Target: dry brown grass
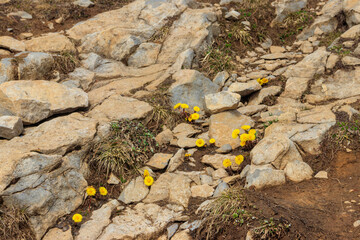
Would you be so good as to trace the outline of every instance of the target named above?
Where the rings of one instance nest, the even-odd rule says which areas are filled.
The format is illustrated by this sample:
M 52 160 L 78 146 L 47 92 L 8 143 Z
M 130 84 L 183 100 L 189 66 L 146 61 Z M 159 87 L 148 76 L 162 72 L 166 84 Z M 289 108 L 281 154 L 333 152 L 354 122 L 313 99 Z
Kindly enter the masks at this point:
M 35 237 L 29 226 L 28 217 L 23 210 L 18 209 L 14 207 L 8 207 L 0 206 L 0 239 L 7 240 L 31 240 L 35 239 Z

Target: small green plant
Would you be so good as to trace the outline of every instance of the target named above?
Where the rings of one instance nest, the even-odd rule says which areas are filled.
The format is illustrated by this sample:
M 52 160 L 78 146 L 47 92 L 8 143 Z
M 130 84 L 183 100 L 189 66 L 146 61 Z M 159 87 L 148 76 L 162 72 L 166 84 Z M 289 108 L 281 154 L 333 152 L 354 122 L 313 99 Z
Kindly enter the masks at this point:
M 338 131 L 332 135 L 333 140 L 338 144 L 341 145 L 343 145 L 345 140 L 347 140 L 349 142 L 354 141 L 355 139 L 360 137 L 360 120 L 355 120 L 352 122 L 338 122 Z
M 231 43 L 229 42 L 225 42 L 222 47 L 216 46 L 210 46 L 206 52 L 205 55 L 201 61 L 201 62 L 203 69 L 211 75 L 215 73 L 223 71 L 227 71 L 229 72 L 234 69 L 230 52 Z
M 278 122 L 278 119 L 273 119 L 275 120 L 271 120 L 265 123 L 263 123 L 263 125 L 264 129 L 265 129 L 274 123 Z
M 288 223 L 282 223 L 278 221 L 276 221 L 272 218 L 268 219 L 270 220 L 261 220 L 260 222 L 260 226 L 252 230 L 258 238 L 263 239 L 280 239 L 283 234 L 288 231 L 292 224 Z
M 336 45 L 330 48 L 330 50 L 331 50 L 338 54 L 338 55 L 345 56 L 351 53 L 351 51 L 349 50 L 344 49 L 341 45 Z

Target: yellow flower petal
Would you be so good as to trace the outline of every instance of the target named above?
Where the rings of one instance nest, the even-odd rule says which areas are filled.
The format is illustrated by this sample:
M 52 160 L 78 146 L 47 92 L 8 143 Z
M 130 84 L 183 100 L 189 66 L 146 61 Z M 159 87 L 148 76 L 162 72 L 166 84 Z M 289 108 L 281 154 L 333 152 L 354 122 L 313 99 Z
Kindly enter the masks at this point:
M 90 186 L 88 187 L 87 187 L 86 191 L 89 196 L 94 196 L 96 193 L 96 189 L 94 187 Z
M 240 164 L 244 161 L 244 157 L 242 155 L 238 155 L 237 157 L 236 155 L 235 162 L 237 165 L 242 165 Z
M 215 139 L 213 138 L 212 138 L 208 141 L 212 144 L 215 143 Z
M 190 107 L 186 104 L 181 104 L 181 108 L 186 109 Z
M 250 129 L 252 127 L 248 125 L 243 125 L 241 128 L 246 131 Z
M 100 195 L 104 196 L 107 195 L 108 192 L 106 188 L 104 187 L 100 187 L 99 189 Z
M 241 141 L 240 144 L 241 147 L 244 147 L 246 145 L 246 141 Z
M 180 107 L 181 105 L 181 103 L 177 103 L 174 107 L 174 109 L 176 109 Z
M 249 140 L 249 134 L 244 133 L 240 135 L 240 141 L 245 142 Z
M 202 139 L 197 139 L 196 142 L 196 146 L 199 147 L 203 147 L 205 145 L 205 141 Z
M 268 83 L 268 79 L 266 78 L 264 78 L 261 80 L 262 84 Z
M 254 129 L 250 129 L 248 133 L 252 135 L 256 135 L 256 130 Z
M 192 114 L 191 115 L 192 119 L 196 120 L 199 119 L 200 115 L 198 113 L 194 113 Z
M 144 180 L 145 185 L 147 186 L 151 186 L 153 184 L 154 180 L 151 176 L 146 176 Z
M 197 106 L 196 106 L 193 108 L 195 112 L 199 112 L 200 110 L 201 109 Z
M 82 221 L 82 215 L 80 214 L 74 214 L 72 218 L 72 220 L 76 223 L 78 223 Z
M 149 176 L 150 176 L 150 174 L 148 170 L 146 168 L 144 171 L 144 175 L 143 173 L 144 177 Z
M 249 134 L 249 136 L 248 140 L 250 141 L 254 141 L 256 138 L 257 137 L 253 134 Z
M 225 159 L 223 162 L 223 166 L 226 168 L 231 166 L 231 164 L 232 164 L 230 159 Z
M 233 129 L 232 136 L 233 140 L 234 139 L 238 138 L 238 136 L 240 133 L 240 129 L 235 129 L 234 131 Z

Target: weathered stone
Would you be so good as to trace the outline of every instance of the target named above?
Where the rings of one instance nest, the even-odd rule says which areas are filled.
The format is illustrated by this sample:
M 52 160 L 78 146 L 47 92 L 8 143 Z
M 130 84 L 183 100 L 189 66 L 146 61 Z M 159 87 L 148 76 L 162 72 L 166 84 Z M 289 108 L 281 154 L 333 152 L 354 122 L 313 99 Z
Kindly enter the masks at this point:
M 81 62 L 82 66 L 85 67 L 85 68 L 93 71 L 94 70 L 101 65 L 103 60 L 102 57 L 95 53 L 91 53 L 87 54 L 79 55 L 83 57 L 83 60 Z
M 133 208 L 127 208 L 123 211 L 121 215 L 116 217 L 112 219 L 112 223 L 106 227 L 101 235 L 97 238 L 98 240 L 121 239 L 133 239 L 145 237 L 149 237 L 156 233 L 161 232 L 167 225 L 169 223 L 173 221 L 181 215 L 181 211 L 175 211 L 170 209 L 166 207 L 161 207 L 155 204 L 149 204 L 139 203 Z
M 224 154 L 231 152 L 232 150 L 232 148 L 230 144 L 224 144 L 224 145 L 220 147 L 220 148 L 215 151 L 218 153 L 226 153 Z
M 108 98 L 102 103 L 91 110 L 87 115 L 87 116 L 98 120 L 99 121 L 109 122 L 123 119 L 127 119 L 131 120 L 144 118 L 146 115 L 152 111 L 152 107 L 148 103 L 140 101 L 136 99 L 127 97 L 123 97 L 119 95 L 113 95 Z M 116 109 L 116 111 L 113 110 Z M 131 111 L 128 110 L 131 109 Z
M 170 159 L 169 164 L 166 171 L 168 172 L 172 172 L 174 171 L 183 163 L 185 155 L 185 151 L 182 147 L 182 149 L 179 149 L 175 155 Z
M 220 168 L 216 170 L 212 173 L 212 178 L 215 180 L 221 179 L 229 176 L 229 175 L 225 169 L 224 168 Z
M 313 177 L 315 178 L 324 179 L 328 179 L 328 173 L 325 171 L 320 171 Z
M 299 99 L 303 96 L 304 92 L 308 89 L 308 85 L 312 78 L 295 77 L 291 77 L 287 80 L 285 90 L 282 94 L 281 96 L 295 99 Z
M 79 108 L 88 106 L 88 99 L 87 94 L 80 89 L 69 88 L 59 83 L 39 80 L 37 81 L 14 81 L 6 82 L 0 85 L 1 100 L 0 105 L 11 112 L 15 115 L 20 117 L 25 124 L 33 124 L 47 118 L 52 115 L 62 113 L 70 112 Z
M 163 200 L 167 200 L 172 203 L 181 205 L 187 208 L 191 194 L 190 185 L 191 179 L 185 175 L 181 174 L 170 173 L 166 172 L 159 177 L 154 183 L 151 187 L 150 192 L 147 196 L 142 202 L 148 203 L 152 203 Z
M 108 184 L 112 185 L 116 185 L 120 183 L 120 180 L 112 173 L 111 173 L 108 180 L 107 181 Z
M 217 113 L 228 110 L 235 109 L 237 108 L 240 101 L 241 97 L 240 95 L 235 93 L 222 91 L 222 92 L 211 94 L 206 95 L 205 98 L 205 102 L 206 108 L 211 114 Z
M 11 52 L 7 50 L 1 49 L 0 50 L 0 56 L 7 56 L 11 55 Z
M 261 112 L 265 110 L 267 110 L 268 106 L 266 105 L 250 105 L 248 106 L 240 107 L 240 108 L 236 110 L 242 114 L 246 115 L 251 116 L 259 112 Z
M 215 169 L 219 169 L 224 168 L 223 163 L 224 160 L 226 159 L 230 159 L 232 163 L 231 168 L 234 169 L 238 169 L 238 165 L 235 162 L 235 157 L 237 156 L 229 155 L 220 154 L 216 154 L 214 155 L 204 155 L 201 160 L 202 163 L 208 164 L 215 168 Z
M 150 159 L 150 161 L 145 164 L 156 169 L 165 169 L 163 168 L 167 167 L 169 160 L 172 158 L 173 154 L 157 153 Z
M 310 110 L 306 110 L 298 113 L 297 117 L 297 121 L 300 123 L 332 123 L 336 122 L 336 117 L 335 115 L 328 106 L 320 106 Z
M 171 238 L 175 233 L 179 227 L 179 225 L 180 224 L 177 223 L 173 224 L 167 228 L 167 239 L 171 239 Z
M 286 51 L 284 47 L 278 46 L 271 46 L 270 49 L 270 51 L 272 54 L 277 53 L 282 53 Z
M 182 231 L 177 233 L 170 239 L 175 240 L 190 240 L 194 239 L 190 236 L 190 234 L 189 230 L 184 230 Z
M 275 160 L 280 159 L 286 154 L 290 147 L 291 141 L 289 138 L 281 134 L 279 135 L 272 135 L 263 139 L 251 150 L 250 155 L 253 164 L 258 165 L 260 165 L 274 162 Z
M 155 138 L 156 142 L 160 145 L 164 145 L 170 143 L 170 142 L 173 138 L 173 134 L 171 130 L 167 129 L 165 129 L 165 130 L 158 134 Z
M 312 43 L 308 42 L 310 41 L 307 41 L 303 42 L 300 48 L 301 51 L 306 54 L 312 53 L 314 50 Z
M 23 124 L 20 118 L 15 116 L 0 116 L 0 138 L 12 139 L 13 138 L 18 136 L 22 133 L 23 129 Z
M 263 78 L 267 77 L 272 73 L 268 71 L 260 70 L 262 71 L 254 71 L 247 74 L 246 73 L 246 77 L 250 79 L 254 79 L 254 81 L 250 82 L 247 83 L 251 83 L 256 86 L 255 81 L 256 80 L 259 78 Z
M 226 81 L 230 76 L 228 72 L 224 71 L 218 73 L 217 74 L 213 80 L 213 82 L 220 86 L 224 86 Z
M 312 178 L 313 171 L 310 166 L 306 163 L 305 162 L 296 160 L 296 161 L 289 162 L 286 166 L 284 170 L 287 178 L 288 178 L 292 181 L 296 182 L 300 182 L 304 180 L 308 180 Z
M 191 148 L 196 147 L 196 140 L 198 140 L 194 138 L 182 137 L 181 138 L 180 137 L 176 143 L 178 147 L 183 148 Z
M 0 39 L 0 47 L 3 48 L 13 51 L 19 51 L 17 52 L 25 51 L 25 45 L 24 43 L 13 38 L 8 36 L 1 36 Z
M 284 53 L 275 53 L 273 54 L 269 54 L 261 56 L 262 59 L 269 60 L 283 59 L 287 59 L 289 57 Z
M 272 186 L 281 185 L 285 183 L 286 182 L 284 170 L 277 170 L 271 169 L 267 168 L 269 169 L 261 169 L 263 170 L 258 169 L 254 171 L 254 172 L 247 175 L 246 180 L 245 188 L 256 187 L 254 188 L 259 189 L 268 186 Z
M 78 234 L 75 239 L 78 240 L 96 240 L 101 234 L 104 228 L 108 226 L 111 222 L 110 218 L 111 218 L 112 211 L 117 207 L 119 206 L 119 202 L 116 200 L 112 200 L 107 203 L 103 205 L 100 209 L 94 211 L 91 216 L 89 220 L 82 224 Z
M 118 200 L 124 202 L 122 203 L 128 204 L 134 202 L 138 202 L 145 198 L 149 192 L 149 191 L 148 187 L 144 184 L 144 179 L 140 176 L 130 182 L 121 193 L 118 199 Z
M 207 184 L 205 185 L 211 185 L 213 182 L 213 180 L 211 176 L 207 175 L 200 175 L 201 184 L 203 185 Z
M 339 60 L 339 56 L 336 54 L 331 54 L 328 58 L 326 65 L 326 69 L 333 69 L 338 61 Z
M 68 230 L 64 231 L 63 230 L 58 228 L 54 228 L 50 229 L 44 237 L 43 240 L 73 240 L 73 237 L 71 231 L 71 226 Z
M 18 12 L 13 12 L 8 14 L 7 16 L 16 16 L 22 18 L 20 19 L 24 19 L 28 20 L 32 19 L 32 15 L 24 11 L 16 11 Z
M 271 24 L 273 27 L 276 23 L 280 23 L 291 13 L 296 12 L 306 7 L 307 3 L 307 0 L 281 0 L 273 2 L 273 6 L 275 6 L 275 12 L 277 16 L 276 17 L 272 22 Z
M 191 186 L 192 197 L 197 197 L 206 198 L 212 196 L 214 191 L 213 187 L 210 186 L 206 184 L 202 185 L 196 185 L 192 187 Z
M 94 3 L 92 1 L 88 0 L 76 0 L 78 1 L 74 1 L 73 4 L 76 5 L 77 5 L 81 7 L 87 8 L 94 5 Z
M 349 66 L 353 66 L 360 65 L 360 59 L 355 57 L 347 56 L 346 56 L 342 58 L 342 63 L 345 65 Z
M 213 195 L 214 198 L 221 196 L 222 193 L 228 189 L 229 189 L 229 185 L 225 182 L 221 182 L 216 188 Z
M 19 54 L 16 56 L 19 62 L 18 69 L 19 73 L 18 74 L 20 80 L 30 80 L 45 79 L 54 66 L 54 61 L 53 57 L 49 54 L 45 53 L 33 52 L 29 53 Z
M 172 84 L 169 90 L 171 97 L 171 101 L 173 105 L 180 103 L 184 103 L 188 104 L 190 108 L 197 106 L 204 110 L 205 104 L 204 97 L 209 94 L 216 93 L 219 89 L 221 87 L 214 83 L 199 72 L 195 70 L 181 70 L 173 75 L 173 78 L 176 82 Z
M 270 96 L 274 96 L 280 93 L 281 91 L 281 87 L 279 86 L 269 86 L 271 87 L 264 88 L 259 91 L 251 96 L 248 104 L 249 106 L 252 105 L 259 105 L 263 102 L 265 98 Z
M 353 26 L 341 35 L 341 38 L 348 39 L 354 39 L 354 40 L 359 38 L 360 36 L 360 24 L 358 25 Z
M 216 139 L 215 146 L 220 147 L 226 144 L 230 144 L 233 149 L 234 149 L 240 146 L 240 142 L 239 139 L 233 139 L 231 134 L 234 129 L 240 129 L 242 125 L 247 125 L 254 126 L 254 121 L 249 117 L 241 114 L 236 110 L 234 111 L 229 111 L 215 114 L 210 117 L 210 121 L 209 136 L 212 138 Z
M 236 82 L 230 85 L 228 92 L 234 92 L 239 94 L 243 97 L 248 95 L 261 89 L 261 85 L 255 80 L 244 83 Z
M 230 20 L 238 20 L 238 18 L 241 14 L 238 12 L 234 10 L 232 10 L 228 12 L 225 14 L 225 19 Z
M 48 34 L 35 38 L 33 38 L 24 42 L 25 44 L 26 51 L 39 52 L 63 52 L 67 51 L 74 52 L 76 51 L 74 44 L 65 36 L 59 33 L 48 33 Z
M 181 138 L 186 137 L 190 137 L 197 133 L 202 132 L 196 129 L 195 129 L 193 125 L 185 123 L 179 123 L 173 130 L 174 136 L 180 139 Z
M 161 48 L 161 44 L 151 43 L 142 43 L 137 49 L 134 54 L 129 57 L 128 64 L 129 66 L 138 67 L 143 67 L 155 64 L 156 60 Z
M 86 91 L 89 90 L 95 81 L 95 73 L 84 68 L 76 68 L 73 72 L 69 73 L 68 77 L 71 79 L 79 82 L 81 88 Z
M 236 180 L 241 179 L 241 176 L 239 175 L 232 175 L 234 176 L 229 176 L 222 179 L 225 183 L 230 184 L 234 183 Z
M 353 225 L 355 228 L 359 227 L 360 225 L 360 220 L 358 220 L 354 222 Z

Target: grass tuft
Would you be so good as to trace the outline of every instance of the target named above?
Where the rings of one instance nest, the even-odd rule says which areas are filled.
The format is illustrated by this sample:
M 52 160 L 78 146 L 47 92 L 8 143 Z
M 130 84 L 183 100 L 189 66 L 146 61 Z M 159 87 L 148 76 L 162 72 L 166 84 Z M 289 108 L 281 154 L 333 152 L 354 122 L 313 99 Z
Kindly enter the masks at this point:
M 103 172 L 109 175 L 111 172 L 119 176 L 123 179 L 129 179 L 129 177 L 137 174 L 137 170 L 143 166 L 150 156 L 155 152 L 157 145 L 153 133 L 140 122 L 125 120 L 111 123 L 111 133 L 109 138 L 105 139 L 96 146 L 92 157 L 89 162 L 98 171 Z
M 0 239 L 17 240 L 23 239 L 30 240 L 35 240 L 35 237 L 29 226 L 29 221 L 28 217 L 23 210 L 18 209 L 12 206 L 8 207 L 0 206 Z

